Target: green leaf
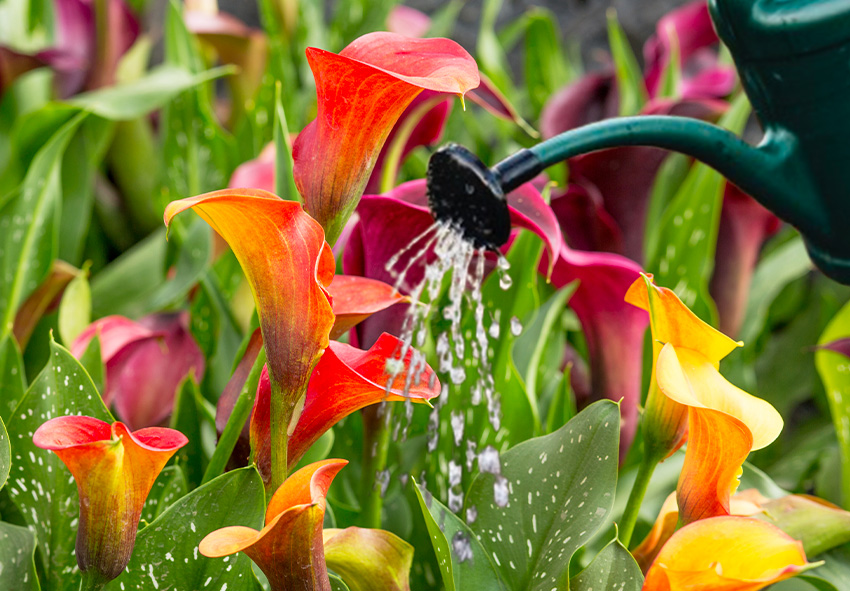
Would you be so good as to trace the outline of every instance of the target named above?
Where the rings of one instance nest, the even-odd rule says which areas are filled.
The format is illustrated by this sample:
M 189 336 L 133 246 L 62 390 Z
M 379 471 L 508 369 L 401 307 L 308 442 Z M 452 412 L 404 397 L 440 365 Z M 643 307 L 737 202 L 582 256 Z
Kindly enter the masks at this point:
M 152 296 L 149 306 L 150 310 L 156 310 L 169 307 L 183 300 L 190 290 L 195 287 L 209 267 L 212 254 L 212 234 L 208 225 L 201 220 L 195 219 L 179 244 L 174 277 L 165 282 Z
M 479 67 L 508 98 L 515 99 L 517 94 L 512 81 L 513 79 L 505 51 L 498 38 L 495 31 L 496 20 L 501 10 L 503 0 L 485 0 L 481 12 L 476 51 L 476 57 Z
M 32 384 L 8 425 L 13 457 L 16 461 L 11 473 L 8 490 L 12 499 L 36 534 L 44 563 L 45 587 L 59 591 L 77 591 L 79 584 L 77 577 L 71 575 L 77 568 L 74 552 L 79 501 L 76 484 L 67 469 L 54 453 L 35 447 L 31 437 L 38 427 L 51 418 L 68 415 L 85 415 L 112 423 L 111 417 L 86 371 L 70 353 L 55 342 L 51 342 L 49 363 Z
M 11 468 L 11 448 L 7 429 L 1 417 L 0 419 L 0 489 L 2 489 L 8 478 Z
M 70 347 L 73 342 L 91 322 L 91 291 L 87 277 L 87 268 L 85 268 L 68 284 L 63 293 L 58 314 L 58 326 L 59 334 L 63 343 Z
M 233 67 L 222 67 L 195 74 L 186 69 L 170 64 L 166 64 L 153 69 L 145 76 L 134 81 L 78 95 L 68 102 L 81 109 L 113 121 L 136 119 L 156 110 L 181 93 L 213 79 L 233 73 Z
M 608 35 L 609 43 L 615 68 L 615 73 L 619 95 L 619 116 L 631 116 L 639 113 L 648 100 L 648 93 L 643 80 L 643 75 L 636 57 L 618 20 L 616 11 L 612 8 L 607 11 Z
M 29 529 L 0 521 L 0 588 L 9 590 L 22 591 L 39 591 L 40 587 L 34 561 L 34 556 L 36 544 L 35 536 Z
M 824 560 L 824 565 L 800 575 L 801 579 L 807 581 L 820 591 L 844 591 L 848 580 L 850 580 L 850 544 L 840 547 L 810 559 L 811 561 L 818 560 Z
M 61 189 L 60 175 L 63 152 L 75 132 L 86 116 L 82 114 L 75 117 L 61 128 L 37 153 L 29 169 L 18 194 L 5 204 L 0 212 L 0 232 L 3 236 L 2 243 L 2 271 L 0 281 L 0 336 L 8 334 L 11 329 L 15 315 L 20 304 L 41 282 L 47 274 L 56 255 Z
M 632 556 L 616 537 L 600 551 L 587 568 L 570 580 L 569 591 L 613 590 L 620 591 L 641 591 L 644 578 L 642 572 Z
M 153 521 L 178 500 L 187 494 L 188 489 L 186 479 L 179 465 L 170 465 L 163 469 L 155 481 L 142 510 L 141 519 L 148 524 Z
M 505 588 L 489 554 L 476 536 L 468 526 L 417 483 L 414 487 L 438 563 L 446 591 L 496 591 Z
M 573 553 L 590 540 L 605 523 L 613 505 L 617 476 L 619 429 L 619 406 L 611 401 L 599 401 L 589 406 L 555 433 L 523 442 L 501 455 L 501 474 L 479 473 L 465 498 L 467 511 L 475 508 L 478 517 L 471 526 L 484 547 L 492 557 L 509 590 L 547 591 L 567 586 L 570 561 Z M 496 504 L 495 489 L 504 487 L 509 491 L 505 507 Z
M 753 275 L 740 337 L 745 343 L 754 341 L 764 326 L 770 306 L 785 286 L 812 270 L 813 266 L 800 236 L 796 236 L 762 258 Z
M 663 215 L 657 231 L 662 238 L 655 241 L 656 250 L 649 255 L 647 268 L 654 272 L 656 284 L 672 288 L 686 305 L 698 316 L 716 326 L 717 311 L 708 292 L 708 286 L 712 271 L 725 182 L 722 176 L 705 164 L 696 162 Z M 729 109 L 720 120 L 719 125 L 736 133 L 742 131 L 751 110 L 747 97 L 741 93 L 733 102 Z
M 170 422 L 170 427 L 179 431 L 187 437 L 190 442 L 175 453 L 176 462 L 185 469 L 187 480 L 193 488 L 201 483 L 206 465 L 206 460 L 202 444 L 201 423 L 201 395 L 197 384 L 194 379 L 194 375 L 190 372 L 183 381 L 177 391 L 173 406 L 173 411 Z
M 98 392 L 103 392 L 105 385 L 105 367 L 102 359 L 100 338 L 97 334 L 93 336 L 79 360 L 80 363 L 90 376 Z
M 277 195 L 286 200 L 301 201 L 301 197 L 295 184 L 293 171 L 294 163 L 292 153 L 293 148 L 282 98 L 282 87 L 279 81 L 275 87 L 275 104 L 273 133 L 275 148 L 275 191 Z
M 92 298 L 92 315 L 97 318 L 114 314 L 137 318 L 149 311 L 150 298 L 165 280 L 165 257 L 166 249 L 165 230 L 161 229 L 128 250 L 93 277 L 91 282 Z
M 332 591 L 350 591 L 350 589 L 342 579 L 337 575 L 333 573 L 329 572 L 328 574 Z
M 226 526 L 238 525 L 261 529 L 265 509 L 263 485 L 259 475 L 252 466 L 229 472 L 196 489 L 173 504 L 151 523 L 139 531 L 131 560 L 124 573 L 105 587 L 110 591 L 148 591 L 155 588 L 176 590 L 227 589 L 238 591 L 251 588 L 255 581 L 250 560 L 242 553 L 218 559 L 206 558 L 198 552 L 198 544 L 210 532 Z
M 818 341 L 819 348 L 815 354 L 815 364 L 824 386 L 837 436 L 841 455 L 842 506 L 846 508 L 850 507 L 850 359 L 841 353 L 822 348 L 830 343 L 850 336 L 850 303 L 844 305 L 828 325 Z
M 525 73 L 526 85 L 534 113 L 539 114 L 548 99 L 559 89 L 572 81 L 578 75 L 575 69 L 566 57 L 560 42 L 561 36 L 554 13 L 546 9 L 533 6 L 526 14 L 527 26 L 525 41 Z
M 576 405 L 571 385 L 571 366 L 568 366 L 561 375 L 560 383 L 556 388 L 548 408 L 545 433 L 551 433 L 562 426 L 576 414 Z
M 0 391 L 2 395 L 0 399 L 0 418 L 7 422 L 20 401 L 23 397 L 27 387 L 23 361 L 20 351 L 13 337 L 9 335 L 0 339 Z
M 572 295 L 578 286 L 578 281 L 574 281 L 553 294 L 542 307 L 538 309 L 532 321 L 515 341 L 512 348 L 512 355 L 515 366 L 523 378 L 532 407 L 539 422 L 539 416 L 536 401 L 539 397 L 537 378 L 543 354 L 549 341 L 556 323 L 563 315 L 567 301 Z

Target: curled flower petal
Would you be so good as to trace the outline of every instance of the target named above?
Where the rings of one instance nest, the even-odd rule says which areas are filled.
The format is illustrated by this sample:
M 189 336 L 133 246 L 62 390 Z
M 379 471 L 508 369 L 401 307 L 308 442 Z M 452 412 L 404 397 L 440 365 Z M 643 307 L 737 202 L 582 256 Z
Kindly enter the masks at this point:
M 288 441 L 288 463 L 292 468 L 321 435 L 346 416 L 369 405 L 385 401 L 399 401 L 424 402 L 439 395 L 440 385 L 435 374 L 417 351 L 410 349 L 403 361 L 403 370 L 389 388 L 387 364 L 401 348 L 401 342 L 395 337 L 384 333 L 368 351 L 333 341 L 320 359 L 310 380 L 303 409 Z M 271 390 L 267 372 L 263 371 L 259 384 L 250 429 L 255 460 L 262 475 L 267 478 L 270 459 L 270 404 Z M 417 382 L 413 379 L 416 372 L 415 358 L 422 363 Z M 404 392 L 407 379 L 411 381 L 408 393 Z
M 407 302 L 408 298 L 397 291 L 390 285 L 382 281 L 361 277 L 346 275 L 337 275 L 327 289 L 332 299 L 335 322 L 330 334 L 330 338 L 334 339 L 338 338 L 350 329 L 373 314 L 379 312 L 399 303 Z
M 177 431 L 163 428 L 147 428 L 132 433 L 120 422 L 109 424 L 94 418 L 82 416 L 66 416 L 52 419 L 43 424 L 33 435 L 33 442 L 38 447 L 54 451 L 71 472 L 77 484 L 80 501 L 79 529 L 77 533 L 76 556 L 81 572 L 95 571 L 105 582 L 117 577 L 128 563 L 134 545 L 138 523 L 144 503 L 159 473 L 174 453 L 187 443 L 187 438 Z
M 315 48 L 307 48 L 307 58 L 316 80 L 318 103 L 318 117 L 298 135 L 293 148 L 295 182 L 309 212 L 326 230 L 329 242 L 333 243 L 356 206 L 388 134 L 404 110 L 423 89 L 462 95 L 479 84 L 477 66 L 469 54 L 454 42 L 444 39 L 419 39 L 379 32 L 359 37 L 338 55 Z
M 333 255 L 323 237 L 322 228 L 295 202 L 283 200 L 265 191 L 248 189 L 228 189 L 170 203 L 165 212 L 166 225 L 177 213 L 192 208 L 227 241 L 239 261 L 252 288 L 268 357 L 269 370 L 273 385 L 284 393 L 290 406 L 294 406 L 303 392 L 317 358 L 327 346 L 334 316 L 326 290 L 334 275 Z
M 330 589 L 324 555 L 322 528 L 328 489 L 334 478 L 347 461 L 332 459 L 311 464 L 294 473 L 280 486 L 271 499 L 266 515 L 266 526 L 260 531 L 241 526 L 226 527 L 210 533 L 200 542 L 199 551 L 206 557 L 223 557 L 242 551 L 256 563 L 267 577 L 272 591 L 283 591 L 291 589 L 320 590 Z
M 688 523 L 703 518 L 730 514 L 730 496 L 737 487 L 741 466 L 751 450 L 766 446 L 777 437 L 782 427 L 781 415 L 768 403 L 748 394 L 726 381 L 709 360 L 698 352 L 684 348 L 676 348 L 669 342 L 662 349 L 658 357 L 656 374 L 659 388 L 669 398 L 688 408 L 689 443 L 677 490 L 678 503 L 682 521 Z
M 756 591 L 776 582 L 789 578 L 815 565 L 808 564 L 801 544 L 770 524 L 746 517 L 716 517 L 695 522 L 676 532 L 664 546 L 647 574 L 643 589 L 651 591 Z

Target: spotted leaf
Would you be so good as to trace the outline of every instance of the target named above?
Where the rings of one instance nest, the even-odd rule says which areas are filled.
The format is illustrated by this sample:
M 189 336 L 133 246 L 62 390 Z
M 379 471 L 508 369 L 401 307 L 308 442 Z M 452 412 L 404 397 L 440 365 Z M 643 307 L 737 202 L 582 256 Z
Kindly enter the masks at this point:
M 477 511 L 477 517 L 471 528 L 493 560 L 509 589 L 535 591 L 567 588 L 570 560 L 574 552 L 588 542 L 605 522 L 613 504 L 617 473 L 619 434 L 619 408 L 614 402 L 600 401 L 589 406 L 555 433 L 525 441 L 501 455 L 501 473 L 483 472 L 473 482 L 466 498 L 466 511 Z M 502 487 L 508 488 L 504 506 L 500 506 L 501 496 L 493 492 Z
M 616 538 L 604 547 L 587 567 L 580 573 L 571 579 L 569 589 L 571 591 L 593 591 L 593 589 L 616 591 L 641 591 L 644 577 L 635 560 L 628 551 Z
M 87 372 L 69 352 L 55 342 L 51 342 L 50 361 L 32 384 L 8 424 L 13 464 L 7 488 L 12 499 L 30 526 L 34 529 L 45 567 L 42 585 L 48 589 L 77 591 L 80 579 L 71 573 L 78 571 L 74 553 L 79 504 L 77 486 L 61 460 L 54 453 L 35 447 L 32 437 L 37 428 L 51 418 L 64 415 L 85 415 L 112 423 L 111 417 Z
M 494 563 L 487 552 L 467 525 L 418 484 L 415 490 L 438 563 L 446 591 L 487 590 L 499 591 L 505 589 Z
M 242 554 L 216 559 L 207 558 L 199 553 L 198 544 L 205 535 L 220 527 L 234 525 L 257 527 L 262 523 L 265 506 L 262 481 L 253 466 L 229 472 L 196 489 L 176 502 L 151 523 L 139 531 L 132 557 L 125 571 L 105 588 L 109 591 L 141 591 L 173 589 L 260 590 L 253 573 L 250 560 Z
M 39 591 L 39 584 L 34 562 L 35 538 L 32 532 L 26 528 L 3 522 L 0 522 L 0 572 L 0 589 L 14 589 L 20 591 Z

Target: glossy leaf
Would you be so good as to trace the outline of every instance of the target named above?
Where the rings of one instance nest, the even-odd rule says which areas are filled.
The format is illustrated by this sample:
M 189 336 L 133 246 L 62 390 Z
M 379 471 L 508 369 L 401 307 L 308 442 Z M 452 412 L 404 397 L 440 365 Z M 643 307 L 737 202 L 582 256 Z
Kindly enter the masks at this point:
M 609 43 L 614 63 L 619 97 L 619 116 L 630 116 L 639 113 L 649 98 L 640 68 L 623 29 L 618 20 L 616 11 L 610 8 L 607 14 Z
M 2 271 L 0 280 L 0 335 L 6 335 L 12 328 L 12 324 L 19 305 L 32 292 L 47 274 L 56 252 L 58 236 L 58 214 L 57 209 L 61 195 L 60 173 L 63 152 L 86 115 L 80 114 L 67 123 L 38 151 L 16 196 L 6 203 L 0 210 L 6 224 L 2 249 Z
M 606 545 L 585 569 L 570 580 L 569 591 L 613 590 L 622 591 L 641 591 L 643 584 L 643 575 L 635 560 L 618 539 L 614 539 Z
M 506 588 L 490 555 L 467 524 L 434 498 L 432 494 L 417 484 L 414 488 L 437 560 L 446 591 L 487 590 L 501 591 Z
M 171 306 L 183 300 L 187 295 L 198 283 L 209 268 L 213 247 L 213 240 L 209 228 L 203 223 L 197 222 L 192 224 L 178 244 L 177 248 L 176 263 L 173 269 L 174 273 L 151 297 L 148 305 L 150 310 L 160 310 Z
M 8 422 L 18 404 L 26 392 L 26 376 L 22 357 L 17 345 L 11 335 L 0 339 L 0 391 L 4 392 L 0 402 L 0 419 Z
M 175 462 L 184 470 L 186 479 L 194 489 L 202 480 L 207 461 L 202 439 L 203 417 L 202 407 L 203 399 L 196 381 L 191 373 L 186 376 L 178 387 L 173 402 L 173 409 L 169 425 L 173 429 L 180 431 L 188 438 L 189 443 L 177 452 Z
M 481 473 L 474 481 L 467 495 L 465 507 L 477 509 L 477 518 L 472 525 L 474 532 L 495 563 L 502 578 L 510 589 L 547 590 L 566 586 L 569 574 L 568 567 L 572 554 L 590 540 L 596 531 L 606 523 L 606 517 L 612 508 L 618 461 L 619 407 L 611 401 L 600 401 L 588 407 L 555 433 L 523 442 L 501 455 L 501 474 Z M 498 483 L 508 487 L 507 503 L 502 508 L 496 504 L 494 485 Z
M 180 466 L 171 465 L 164 468 L 154 483 L 143 508 L 141 518 L 142 528 L 153 521 L 175 502 L 184 496 L 188 491 L 186 479 Z
M 160 589 L 217 589 L 252 590 L 257 587 L 249 559 L 241 555 L 217 559 L 208 559 L 198 553 L 198 545 L 206 534 L 222 526 L 239 525 L 256 527 L 261 523 L 264 510 L 264 495 L 262 483 L 256 471 L 250 466 L 223 475 L 196 489 L 173 504 L 154 521 L 139 531 L 133 555 L 124 573 L 106 587 L 110 591 L 148 591 L 156 581 Z
M 696 163 L 665 211 L 657 228 L 650 230 L 666 238 L 653 243 L 657 244 L 656 251 L 648 254 L 646 268 L 654 273 L 656 282 L 660 285 L 675 286 L 678 297 L 701 318 L 709 319 L 710 324 L 716 324 L 716 310 L 707 290 L 714 259 L 724 184 L 722 176 L 707 165 Z M 752 108 L 743 93 L 731 105 L 718 124 L 734 133 L 741 133 Z
M 560 33 L 555 15 L 547 9 L 536 7 L 527 13 L 528 21 L 525 46 L 525 76 L 529 97 L 536 113 L 540 112 L 547 100 L 562 86 L 571 82 L 576 75 L 575 69 L 565 55 L 560 39 Z
M 824 347 L 830 343 L 850 336 L 850 304 L 845 304 L 826 327 L 818 342 L 820 347 L 815 354 L 815 364 L 825 388 L 831 414 L 840 446 L 841 461 L 842 505 L 846 508 L 850 507 L 850 374 L 847 370 L 849 361 L 848 357 Z
M 2 556 L 2 569 L 0 569 L 0 588 L 21 591 L 39 591 L 40 589 L 34 558 L 36 547 L 35 535 L 29 529 L 0 521 L 0 556 Z
M 25 459 L 13 466 L 7 489 L 16 505 L 35 531 L 39 548 L 44 559 L 45 575 L 44 585 L 59 590 L 77 591 L 79 584 L 77 577 L 68 575 L 78 571 L 73 553 L 79 505 L 77 486 L 60 459 L 53 453 L 36 447 L 32 440 L 32 434 L 46 421 L 60 414 L 79 414 L 110 422 L 111 418 L 89 376 L 75 358 L 65 349 L 53 342 L 51 346 L 50 362 L 31 385 L 20 408 L 8 423 L 13 455 Z

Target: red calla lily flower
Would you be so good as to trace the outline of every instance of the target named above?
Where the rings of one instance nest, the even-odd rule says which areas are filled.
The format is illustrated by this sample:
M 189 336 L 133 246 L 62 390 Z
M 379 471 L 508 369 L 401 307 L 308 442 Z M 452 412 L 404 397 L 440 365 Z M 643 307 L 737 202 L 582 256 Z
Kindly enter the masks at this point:
M 93 337 L 98 336 L 101 347 L 101 356 L 106 370 L 105 387 L 102 397 L 106 405 L 112 405 L 121 419 L 132 429 L 158 425 L 171 414 L 176 391 L 186 376 L 191 372 L 198 383 L 202 379 L 205 368 L 205 358 L 188 330 L 188 313 L 148 315 L 137 322 L 121 316 L 110 316 L 99 319 L 87 327 L 72 344 L 71 353 L 80 359 Z
M 365 351 L 349 345 L 333 341 L 320 359 L 311 377 L 303 409 L 289 437 L 287 458 L 290 467 L 294 466 L 309 448 L 321 435 L 346 416 L 367 406 L 385 401 L 410 401 L 416 403 L 424 403 L 440 394 L 441 386 L 433 370 L 426 364 L 418 376 L 409 372 L 414 350 L 408 351 L 403 361 L 403 371 L 396 376 L 392 384 L 387 384 L 390 377 L 386 364 L 401 350 L 401 342 L 393 336 L 384 333 L 369 350 Z M 251 421 L 251 438 L 256 462 L 264 480 L 268 480 L 270 456 L 270 419 L 269 414 L 271 389 L 267 371 L 263 369 Z M 405 393 L 405 384 L 411 381 Z
M 243 552 L 257 564 L 266 576 L 273 591 L 288 591 L 294 589 L 309 591 L 331 591 L 325 560 L 322 527 L 328 490 L 335 476 L 348 462 L 344 460 L 330 459 L 311 464 L 292 474 L 273 495 L 266 512 L 265 527 L 260 531 L 242 526 L 225 527 L 210 533 L 200 543 L 199 550 L 204 556 L 215 558 Z
M 318 100 L 318 116 L 298 136 L 293 147 L 295 181 L 308 212 L 319 221 L 326 230 L 328 242 L 334 243 L 357 204 L 388 134 L 402 113 L 423 89 L 461 95 L 479 85 L 479 76 L 474 59 L 457 44 L 447 39 L 420 39 L 380 32 L 361 36 L 338 54 L 308 47 L 307 58 L 316 80 Z
M 174 453 L 188 442 L 182 433 L 168 428 L 147 428 L 131 433 L 121 421 L 109 424 L 94 418 L 82 416 L 64 416 L 49 420 L 36 430 L 33 436 L 34 444 L 43 449 L 54 451 L 71 472 L 77 484 L 80 502 L 79 526 L 76 543 L 76 558 L 81 571 L 96 580 L 106 582 L 118 576 L 127 565 L 134 545 L 139 520 L 144 503 L 159 473 Z

